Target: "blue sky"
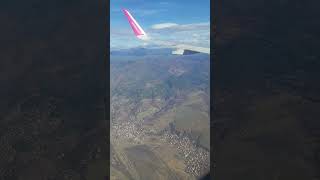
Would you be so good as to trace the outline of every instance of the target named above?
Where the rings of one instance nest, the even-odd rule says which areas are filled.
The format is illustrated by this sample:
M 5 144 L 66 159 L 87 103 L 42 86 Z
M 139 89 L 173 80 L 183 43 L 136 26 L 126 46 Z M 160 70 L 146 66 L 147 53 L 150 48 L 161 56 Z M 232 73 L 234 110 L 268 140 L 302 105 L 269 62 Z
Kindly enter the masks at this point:
M 151 38 L 166 41 L 209 47 L 210 27 L 210 0 L 130 0 L 110 0 L 110 43 L 111 50 L 116 49 L 122 49 L 140 46 L 152 45 L 136 39 L 127 21 L 120 8 L 125 8 L 129 10 L 134 17 Z

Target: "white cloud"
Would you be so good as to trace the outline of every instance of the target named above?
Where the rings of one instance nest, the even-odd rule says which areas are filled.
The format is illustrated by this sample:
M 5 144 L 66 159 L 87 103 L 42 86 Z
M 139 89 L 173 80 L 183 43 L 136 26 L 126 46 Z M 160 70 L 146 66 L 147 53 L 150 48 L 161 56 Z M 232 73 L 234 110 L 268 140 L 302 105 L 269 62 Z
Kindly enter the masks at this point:
M 160 29 L 173 30 L 197 30 L 206 29 L 210 29 L 210 23 L 208 22 L 202 22 L 204 23 L 200 23 L 186 24 L 181 25 L 174 23 L 166 23 L 156 24 L 150 27 L 153 29 L 157 29 L 156 30 Z
M 153 39 L 158 39 L 162 41 L 167 41 L 172 43 L 183 44 L 188 44 L 198 46 L 206 47 L 210 47 L 210 24 L 211 23 L 207 22 L 188 24 L 179 24 L 173 23 L 169 22 L 171 23 L 164 23 L 152 25 L 150 29 L 148 31 L 151 37 L 155 38 Z
M 152 25 L 152 27 L 150 28 L 155 29 L 162 29 L 178 26 L 178 24 L 174 23 L 159 23 L 161 24 L 156 24 Z
M 150 41 L 151 44 L 144 44 L 145 42 L 137 39 L 134 35 L 130 27 L 126 28 L 125 30 L 117 29 L 111 29 L 110 34 L 110 45 L 112 49 L 117 48 L 129 48 L 146 45 L 151 46 L 153 42 L 158 40 L 173 43 L 182 44 L 186 44 L 204 47 L 210 47 L 210 23 L 204 22 L 205 23 L 182 24 L 170 23 L 166 23 L 156 24 L 145 30 L 146 32 L 154 41 Z
M 146 45 L 145 42 L 138 39 L 136 37 L 130 27 L 124 29 L 122 28 L 111 28 L 110 31 L 110 48 L 111 50 L 122 49 L 132 48 L 135 47 L 142 46 Z

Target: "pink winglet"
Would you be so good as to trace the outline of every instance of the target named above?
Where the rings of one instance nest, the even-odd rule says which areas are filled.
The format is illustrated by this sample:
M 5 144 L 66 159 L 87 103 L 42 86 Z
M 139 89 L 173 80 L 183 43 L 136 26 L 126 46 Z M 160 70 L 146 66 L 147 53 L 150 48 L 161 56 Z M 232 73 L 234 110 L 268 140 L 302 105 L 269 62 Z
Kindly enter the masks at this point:
M 139 27 L 139 25 L 132 16 L 128 10 L 124 9 L 122 9 L 124 13 L 127 18 L 129 23 L 133 30 L 136 36 L 144 35 L 144 34 L 143 30 Z

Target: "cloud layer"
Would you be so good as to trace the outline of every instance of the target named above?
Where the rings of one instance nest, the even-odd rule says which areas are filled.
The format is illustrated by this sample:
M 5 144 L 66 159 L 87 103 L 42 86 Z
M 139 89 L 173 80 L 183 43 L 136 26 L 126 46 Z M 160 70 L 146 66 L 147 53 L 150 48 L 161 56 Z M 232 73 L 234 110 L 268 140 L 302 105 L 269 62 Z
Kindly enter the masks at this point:
M 182 31 L 187 30 L 207 30 L 209 28 L 210 31 L 210 23 L 208 22 L 203 22 L 205 23 L 201 23 L 185 24 L 181 25 L 174 23 L 167 23 L 155 24 L 150 27 L 153 29 L 165 29 L 178 30 Z
M 154 24 L 149 28 L 145 29 L 146 33 L 154 40 L 165 41 L 172 43 L 181 44 L 187 44 L 197 46 L 206 47 L 210 47 L 210 23 L 208 22 L 188 24 L 179 24 L 170 22 L 166 22 L 168 23 Z M 127 28 L 129 29 L 123 30 L 115 29 L 111 29 L 111 43 L 110 45 L 111 49 L 121 49 L 134 47 L 141 46 L 148 46 L 153 45 L 152 40 L 147 43 L 143 41 L 138 40 L 134 35 L 131 29 Z
M 150 28 L 155 29 L 164 29 L 174 27 L 179 25 L 175 23 L 160 23 L 162 24 L 158 24 L 152 25 L 152 27 Z

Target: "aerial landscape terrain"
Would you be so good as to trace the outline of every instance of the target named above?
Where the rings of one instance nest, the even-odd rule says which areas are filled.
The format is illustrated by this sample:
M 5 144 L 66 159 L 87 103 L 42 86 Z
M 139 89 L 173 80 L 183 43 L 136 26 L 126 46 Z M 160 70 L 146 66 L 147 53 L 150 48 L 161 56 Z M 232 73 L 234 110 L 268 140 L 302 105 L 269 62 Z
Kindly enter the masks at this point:
M 151 49 L 139 48 L 111 51 L 110 76 L 111 82 L 110 86 L 111 116 L 110 133 L 111 143 L 111 179 L 181 179 L 197 179 L 210 171 L 210 121 L 209 115 L 210 99 L 210 60 L 209 55 L 199 54 L 184 56 L 171 55 L 170 49 Z

